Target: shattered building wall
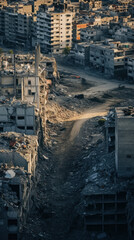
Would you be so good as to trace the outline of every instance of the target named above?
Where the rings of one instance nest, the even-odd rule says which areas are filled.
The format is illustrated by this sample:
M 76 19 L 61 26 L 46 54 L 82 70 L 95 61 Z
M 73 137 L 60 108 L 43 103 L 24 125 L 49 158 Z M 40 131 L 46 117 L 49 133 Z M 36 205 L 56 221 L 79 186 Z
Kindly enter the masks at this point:
M 39 53 L 39 63 L 37 64 L 36 58 L 37 54 L 37 50 L 35 55 L 28 54 L 24 55 L 20 54 L 14 55 L 6 55 L 2 54 L 1 59 L 2 59 L 1 63 L 0 80 L 0 92 L 1 96 L 6 96 L 9 99 L 15 96 L 16 98 L 33 105 L 37 108 L 34 112 L 35 116 L 34 124 L 33 122 L 34 127 L 30 124 L 25 123 L 24 116 L 20 115 L 21 119 L 15 118 L 18 117 L 17 115 L 13 116 L 14 120 L 10 119 L 8 126 L 9 126 L 8 131 L 15 131 L 28 134 L 36 134 L 36 129 L 37 131 L 40 124 L 39 121 L 39 115 L 41 121 L 42 129 L 42 133 L 44 133 L 45 126 L 46 122 L 45 111 L 45 106 L 47 101 L 48 95 L 52 88 L 59 79 L 59 74 L 57 70 L 57 65 L 54 57 L 50 57 L 52 58 L 46 57 Z M 0 127 L 1 127 L 1 131 L 6 131 L 6 124 L 3 130 L 3 122 Z M 5 101 L 5 98 L 1 97 L 1 101 L 2 105 Z M 15 122 L 15 126 L 12 128 L 10 127 L 14 125 Z M 17 126 L 17 128 L 14 127 Z
M 35 135 L 37 131 L 38 121 L 36 123 L 35 118 L 35 108 L 32 104 L 31 106 L 26 104 L 27 103 L 16 101 L 15 102 L 11 101 L 13 102 L 2 104 L 0 104 L 0 132 L 8 132 L 13 131 L 23 133 L 30 135 Z
M 11 133 L 1 133 L 0 136 L 0 163 L 6 164 L 10 167 L 17 167 L 22 168 L 26 171 L 33 176 L 35 176 L 35 172 L 38 156 L 37 157 L 38 145 L 37 136 L 26 136 L 28 135 L 23 136 L 22 134 L 13 132 L 9 132 Z
M 25 173 L 23 169 L 15 168 L 10 168 L 4 165 L 1 165 L 0 170 L 0 223 L 0 228 L 1 240 L 16 240 L 20 239 L 19 234 L 19 233 L 22 228 L 28 214 L 30 208 L 31 202 L 31 181 L 28 176 L 26 172 Z
M 54 58 L 43 57 L 41 54 L 38 69 L 38 74 L 35 74 L 35 57 L 32 55 L 26 55 L 4 56 L 4 55 L 0 58 L 2 58 L 1 64 L 0 79 L 0 94 L 6 96 L 16 96 L 16 98 L 21 99 L 27 100 L 29 102 L 37 102 L 38 95 L 37 94 L 37 90 L 39 82 L 39 77 L 41 77 L 45 84 L 46 79 L 48 80 L 52 80 L 52 84 L 53 86 L 59 77 L 59 74 L 58 74 L 56 62 Z M 15 60 L 15 64 L 14 66 L 14 62 Z

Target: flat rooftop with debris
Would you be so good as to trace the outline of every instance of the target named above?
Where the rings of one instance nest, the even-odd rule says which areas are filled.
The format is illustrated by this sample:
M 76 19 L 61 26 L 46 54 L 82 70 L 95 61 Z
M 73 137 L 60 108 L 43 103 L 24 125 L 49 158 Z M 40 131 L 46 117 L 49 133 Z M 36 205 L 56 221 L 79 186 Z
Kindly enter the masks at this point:
M 8 153 L 12 152 L 17 152 L 22 156 L 28 161 L 29 161 L 29 152 L 30 154 L 33 150 L 36 151 L 37 151 L 38 145 L 38 137 L 36 136 L 32 136 L 19 133 L 11 132 L 0 133 L 0 153 L 2 152 L 6 152 Z

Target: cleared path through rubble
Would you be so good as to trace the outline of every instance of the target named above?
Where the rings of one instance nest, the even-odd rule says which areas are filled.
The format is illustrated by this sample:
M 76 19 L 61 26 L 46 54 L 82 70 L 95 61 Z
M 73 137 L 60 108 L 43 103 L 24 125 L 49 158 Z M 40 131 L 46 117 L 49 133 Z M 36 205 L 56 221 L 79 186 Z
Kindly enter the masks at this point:
M 109 108 L 113 103 L 113 101 L 109 101 L 104 104 L 98 105 L 100 106 L 95 106 L 95 107 L 88 110 L 82 113 L 80 116 L 71 118 L 72 119 L 68 119 L 68 121 L 75 121 L 75 122 L 71 131 L 70 136 L 70 141 L 73 141 L 74 139 L 79 133 L 82 126 L 87 120 L 92 118 L 95 117 L 99 116 L 103 116 L 107 115 L 107 113 L 109 109 Z
M 58 139 L 58 144 L 53 152 L 54 156 L 54 171 L 52 176 L 50 180 L 51 184 L 50 188 L 51 188 L 49 195 L 51 210 L 54 214 L 51 219 L 51 223 L 49 226 L 49 234 L 51 231 L 51 240 L 73 240 L 72 233 L 71 233 L 73 224 L 76 228 L 78 223 L 74 223 L 74 218 L 76 222 L 77 217 L 74 209 L 77 203 L 78 204 L 80 200 L 80 193 L 82 188 L 84 184 L 84 178 L 81 176 L 86 174 L 84 162 L 82 160 L 83 137 L 86 137 L 83 131 L 85 124 L 87 120 L 97 116 L 105 116 L 109 108 L 113 102 L 109 100 L 109 101 L 104 104 L 100 104 L 88 109 L 79 116 L 71 118 L 64 122 L 66 129 L 64 133 Z M 81 226 L 81 237 L 77 235 L 77 238 L 75 235 L 75 239 L 82 240 L 82 235 L 86 233 L 84 233 Z M 88 139 L 90 136 L 91 130 L 88 128 Z M 84 235 L 83 239 L 86 240 L 86 238 Z

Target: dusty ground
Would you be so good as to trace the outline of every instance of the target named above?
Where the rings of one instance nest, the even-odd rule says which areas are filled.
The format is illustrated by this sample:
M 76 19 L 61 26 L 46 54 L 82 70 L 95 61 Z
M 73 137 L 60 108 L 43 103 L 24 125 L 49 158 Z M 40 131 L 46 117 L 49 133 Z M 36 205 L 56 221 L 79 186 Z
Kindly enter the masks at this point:
M 24 231 L 22 234 L 22 240 L 28 239 L 30 240 L 34 239 L 59 240 L 87 240 L 91 239 L 88 233 L 84 229 L 84 223 L 81 214 L 83 210 L 81 194 L 88 176 L 88 172 L 93 166 L 99 162 L 99 156 L 107 155 L 105 151 L 104 128 L 98 125 L 98 121 L 101 117 L 106 115 L 109 108 L 116 106 L 133 105 L 134 95 L 134 90 L 129 88 L 118 88 L 119 83 L 115 81 L 106 83 L 106 89 L 105 86 L 102 92 L 101 89 L 106 79 L 97 79 L 95 84 L 90 78 L 86 79 L 87 73 L 83 73 L 80 70 L 81 77 L 85 78 L 87 82 L 82 83 L 80 79 L 74 78 L 72 68 L 69 73 L 67 68 L 60 66 L 62 77 L 60 83 L 56 87 L 53 93 L 49 96 L 49 100 L 47 104 L 47 124 L 46 139 L 47 147 L 40 148 L 40 154 L 38 166 L 38 183 L 32 211 L 27 223 L 24 227 Z M 79 99 L 75 96 L 80 93 L 84 93 L 84 98 Z M 91 154 L 91 158 L 87 157 Z M 109 158 L 114 156 L 109 155 Z

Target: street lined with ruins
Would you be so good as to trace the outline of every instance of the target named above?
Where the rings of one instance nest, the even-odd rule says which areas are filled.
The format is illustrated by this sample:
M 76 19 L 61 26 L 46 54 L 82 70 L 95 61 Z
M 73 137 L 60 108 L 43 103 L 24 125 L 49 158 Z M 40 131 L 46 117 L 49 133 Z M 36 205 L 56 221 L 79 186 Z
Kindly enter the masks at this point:
M 105 173 L 108 160 L 111 167 L 111 179 L 114 175 L 114 171 L 113 154 L 105 152 L 105 133 L 104 126 L 100 126 L 98 122 L 101 118 L 106 116 L 109 109 L 115 106 L 132 105 L 134 96 L 134 89 L 120 88 L 118 81 L 112 82 L 113 86 L 105 89 L 107 91 L 98 92 L 98 88 L 105 82 L 106 84 L 106 79 L 96 81 L 94 86 L 93 81 L 90 82 L 90 75 L 84 74 L 84 77 L 89 77 L 83 85 L 82 78 L 78 79 L 73 75 L 75 72 L 70 70 L 70 72 L 60 72 L 61 77 L 59 83 L 57 83 L 54 90 L 49 96 L 46 108 L 47 117 L 46 134 L 46 143 L 47 147 L 40 148 L 40 155 L 38 167 L 38 176 L 37 195 L 34 200 L 34 206 L 31 215 L 23 233 L 23 239 L 28 235 L 28 239 L 65 240 L 77 239 L 76 240 L 96 239 L 95 236 L 91 236 L 89 232 L 85 231 L 84 222 L 84 201 L 83 192 L 88 182 L 88 177 L 94 173 L 94 168 L 98 169 L 100 165 Z M 86 95 L 86 92 L 91 90 L 92 88 L 96 88 L 95 96 Z M 117 236 L 112 238 L 109 234 L 106 239 L 116 240 Z M 82 70 L 76 72 L 78 76 L 83 77 L 81 74 Z M 79 100 L 79 94 L 84 94 L 83 98 Z M 121 239 L 126 240 L 128 236 L 124 235 Z M 100 159 L 104 159 L 104 163 L 100 163 Z M 105 165 L 102 167 L 101 164 Z
M 134 240 L 134 0 L 16 0 L 0 0 L 0 240 Z

